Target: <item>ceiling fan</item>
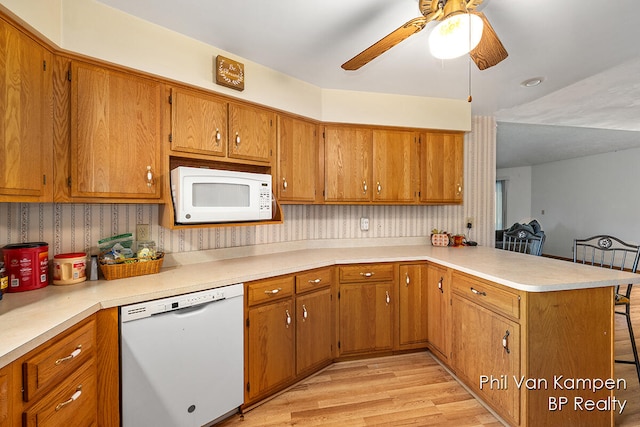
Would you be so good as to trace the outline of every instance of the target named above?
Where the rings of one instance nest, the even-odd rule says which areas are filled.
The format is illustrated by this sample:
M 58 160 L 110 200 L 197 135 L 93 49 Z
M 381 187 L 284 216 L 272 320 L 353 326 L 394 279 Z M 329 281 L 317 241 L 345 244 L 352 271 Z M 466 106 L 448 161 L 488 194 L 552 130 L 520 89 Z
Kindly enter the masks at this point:
M 496 65 L 508 56 L 507 52 L 494 30 L 483 13 L 475 10 L 484 0 L 419 0 L 419 9 L 423 16 L 412 19 L 375 43 L 342 65 L 344 70 L 357 70 L 410 36 L 422 30 L 430 21 L 443 21 L 456 15 L 469 14 L 479 17 L 483 23 L 481 36 L 476 47 L 468 52 L 480 71 Z

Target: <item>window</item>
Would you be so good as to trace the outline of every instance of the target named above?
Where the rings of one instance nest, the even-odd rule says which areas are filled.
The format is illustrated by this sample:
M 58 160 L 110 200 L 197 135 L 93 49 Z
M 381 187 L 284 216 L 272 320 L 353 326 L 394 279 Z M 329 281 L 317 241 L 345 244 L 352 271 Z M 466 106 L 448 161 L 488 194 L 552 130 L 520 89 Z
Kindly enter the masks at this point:
M 501 230 L 505 228 L 504 223 L 506 219 L 507 204 L 506 203 L 506 180 L 496 180 L 496 192 L 495 197 L 496 205 L 495 230 Z

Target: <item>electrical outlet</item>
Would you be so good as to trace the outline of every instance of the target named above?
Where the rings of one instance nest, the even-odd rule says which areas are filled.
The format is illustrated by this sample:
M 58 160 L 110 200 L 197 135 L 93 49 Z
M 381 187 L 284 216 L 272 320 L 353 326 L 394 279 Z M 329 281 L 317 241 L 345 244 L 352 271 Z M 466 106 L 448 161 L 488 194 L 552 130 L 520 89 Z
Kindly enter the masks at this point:
M 147 241 L 151 240 L 150 231 L 150 226 L 147 224 L 139 224 L 137 225 L 136 226 L 136 240 L 139 241 Z
M 360 220 L 360 227 L 361 231 L 368 231 L 369 229 L 369 218 L 365 217 L 361 217 Z
M 466 228 L 470 229 L 473 228 L 474 219 L 472 217 L 468 217 L 466 220 Z

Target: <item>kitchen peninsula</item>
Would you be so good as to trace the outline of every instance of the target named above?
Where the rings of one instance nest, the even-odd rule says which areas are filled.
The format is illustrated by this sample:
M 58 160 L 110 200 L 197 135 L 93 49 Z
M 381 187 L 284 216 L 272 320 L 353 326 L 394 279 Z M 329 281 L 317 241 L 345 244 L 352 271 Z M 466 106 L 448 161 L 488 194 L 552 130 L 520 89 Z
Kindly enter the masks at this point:
M 87 318 L 105 312 L 113 314 L 118 307 L 127 304 L 214 288 L 234 283 L 254 283 L 278 276 L 286 277 L 319 269 L 330 269 L 336 276 L 330 291 L 339 298 L 337 282 L 347 282 L 345 268 L 365 266 L 388 266 L 395 276 L 389 279 L 394 285 L 385 295 L 393 308 L 393 331 L 402 326 L 398 305 L 402 304 L 403 288 L 409 288 L 410 268 L 426 266 L 422 281 L 435 283 L 436 294 L 446 296 L 439 319 L 434 319 L 431 312 L 425 313 L 431 323 L 429 331 L 442 331 L 443 346 L 430 333 L 424 345 L 416 345 L 413 349 L 428 348 L 464 383 L 511 425 L 565 424 L 613 425 L 613 410 L 578 410 L 573 401 L 613 401 L 616 389 L 553 388 L 555 377 L 573 380 L 613 381 L 613 287 L 620 283 L 640 283 L 640 275 L 581 265 L 559 260 L 529 256 L 483 247 L 433 247 L 424 240 L 423 244 L 365 247 L 335 247 L 313 248 L 285 245 L 269 249 L 253 248 L 168 255 L 165 266 L 159 274 L 112 281 L 87 282 L 71 286 L 52 286 L 29 292 L 8 294 L 0 304 L 0 391 L 4 372 L 27 354 Z M 100 337 L 117 336 L 117 315 L 116 320 L 103 323 L 116 331 L 105 334 L 98 331 L 98 347 Z M 564 397 L 570 403 L 560 410 L 550 404 Z M 405 350 L 396 337 L 391 351 Z M 335 350 L 333 361 L 341 358 L 340 350 Z M 340 312 L 336 309 L 335 322 L 340 323 Z M 547 388 L 530 386 L 546 382 Z M 109 352 L 117 358 L 117 347 Z M 22 380 L 13 376 L 12 385 Z M 9 397 L 9 409 L 15 400 Z M 0 406 L 7 401 L 0 396 Z

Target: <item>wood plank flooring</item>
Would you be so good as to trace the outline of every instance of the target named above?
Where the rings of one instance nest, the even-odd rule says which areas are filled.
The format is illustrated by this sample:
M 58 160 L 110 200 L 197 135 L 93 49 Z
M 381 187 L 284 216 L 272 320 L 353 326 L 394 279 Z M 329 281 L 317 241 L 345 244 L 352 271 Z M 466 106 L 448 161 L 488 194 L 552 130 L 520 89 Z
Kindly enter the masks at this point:
M 303 381 L 284 393 L 241 415 L 236 415 L 218 424 L 219 427 L 332 426 L 350 427 L 373 426 L 499 426 L 503 425 L 471 395 L 426 351 L 409 354 L 337 363 L 314 376 Z M 633 365 L 615 364 L 616 377 L 627 379 L 627 390 L 616 391 L 616 398 L 628 401 L 622 415 L 616 415 L 616 426 L 627 427 L 640 426 L 640 385 Z M 616 315 L 616 358 L 631 358 L 631 349 L 624 317 Z M 635 286 L 633 293 L 632 315 L 636 337 L 640 336 L 640 286 Z

